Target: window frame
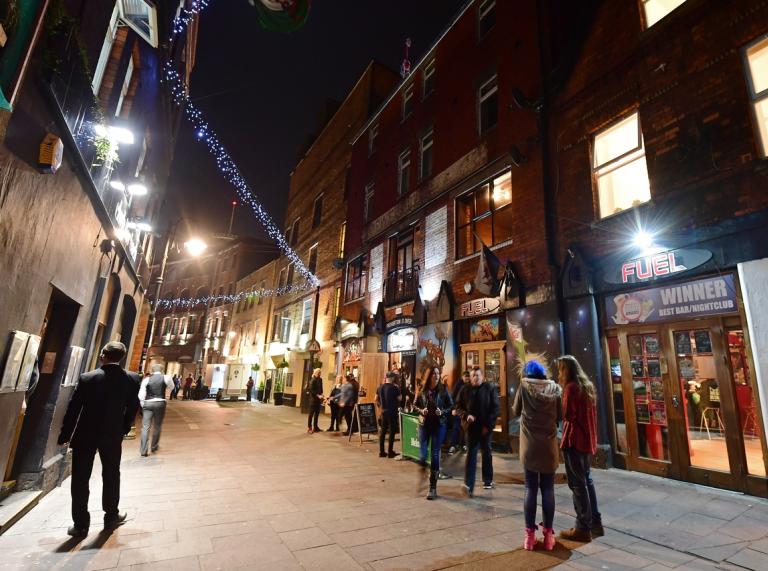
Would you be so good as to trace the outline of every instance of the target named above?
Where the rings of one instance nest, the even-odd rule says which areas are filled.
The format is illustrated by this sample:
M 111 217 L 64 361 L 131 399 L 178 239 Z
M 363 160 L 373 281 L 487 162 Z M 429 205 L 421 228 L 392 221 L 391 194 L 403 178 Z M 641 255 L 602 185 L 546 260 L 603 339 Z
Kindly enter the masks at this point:
M 436 58 L 434 57 L 425 65 L 422 77 L 422 99 L 426 99 L 429 95 L 435 91 Z M 428 83 L 431 79 L 431 83 L 428 90 Z
M 371 211 L 373 200 L 375 196 L 375 186 L 373 182 L 371 182 L 365 185 L 364 193 L 363 218 L 365 222 L 370 221 L 372 212 Z
M 300 223 L 301 218 L 297 217 L 291 226 L 290 235 L 289 245 L 292 247 L 296 246 L 299 239 Z
M 128 94 L 135 69 L 133 54 L 128 57 L 128 63 L 122 85 L 121 84 L 120 93 L 114 115 L 115 117 L 119 117 L 126 98 Z
M 306 298 L 302 304 L 302 320 L 301 324 L 300 335 L 309 334 L 311 328 L 312 314 L 312 298 Z
M 496 241 L 495 237 L 495 219 L 498 213 L 514 208 L 514 186 L 511 179 L 511 169 L 506 169 L 484 180 L 479 184 L 456 196 L 454 200 L 454 241 L 455 261 L 464 260 L 479 254 L 482 249 L 479 239 L 475 238 L 476 228 L 476 223 L 490 218 L 492 236 L 491 243 L 485 245 L 492 248 L 509 241 L 512 236 Z M 512 195 L 508 203 L 496 208 L 493 197 L 494 181 L 503 177 L 509 173 Z M 458 205 L 462 200 L 472 196 L 472 216 L 469 222 L 460 224 L 459 219 L 460 209 Z M 464 253 L 459 250 L 461 242 L 458 234 L 468 226 L 472 233 L 471 238 L 473 246 L 471 253 Z M 488 196 L 488 210 L 480 215 L 476 215 L 476 193 L 480 192 L 487 185 Z M 479 248 L 475 250 L 474 245 L 476 241 Z
M 345 241 L 346 237 L 347 221 L 345 220 L 340 224 L 338 247 L 338 258 L 343 259 L 345 254 Z
M 99 55 L 91 83 L 91 88 L 94 94 L 98 96 L 106 69 L 107 67 L 119 26 L 120 12 L 118 2 L 113 9 L 102 46 Z
M 316 229 L 321 225 L 322 221 L 323 209 L 324 193 L 321 193 L 314 199 L 313 206 L 312 229 Z M 318 212 L 318 203 L 319 205 L 319 215 Z
M 413 114 L 414 96 L 414 85 L 415 84 L 411 83 L 403 88 L 402 101 L 402 107 L 401 120 L 404 121 Z
M 376 141 L 378 137 L 379 123 L 375 123 L 370 126 L 368 134 L 368 157 L 372 156 L 376 150 Z
M 308 255 L 307 269 L 314 275 L 317 270 L 318 246 L 319 242 L 316 242 L 309 248 Z M 314 265 L 313 262 L 313 254 L 314 256 Z
M 498 124 L 499 120 L 498 105 L 499 105 L 498 98 L 499 89 L 498 82 L 498 73 L 494 73 L 480 84 L 477 89 L 477 118 L 478 134 L 482 136 L 495 128 Z M 483 129 L 483 103 L 494 95 L 496 99 L 496 118 L 494 124 Z M 493 89 L 490 93 L 483 95 L 482 90 L 492 82 L 494 83 Z
M 430 127 L 419 139 L 420 154 L 419 161 L 419 180 L 422 181 L 432 177 L 434 150 L 434 128 Z M 430 151 L 429 158 L 429 171 L 425 174 L 424 169 L 425 163 L 424 158 L 426 149 Z M 425 146 L 425 140 L 429 138 L 428 146 Z
M 487 36 L 493 29 L 496 25 L 496 0 L 485 0 L 479 4 L 477 10 L 477 28 L 478 40 L 481 40 Z M 488 28 L 487 30 L 483 31 L 483 19 L 490 15 L 493 15 L 494 20 Z
M 660 18 L 655 21 L 651 24 L 649 24 L 647 5 L 652 2 L 657 0 L 639 0 L 643 31 L 648 30 L 668 17 L 684 5 L 688 0 L 682 0 L 682 2 L 667 12 Z
M 350 302 L 364 298 L 367 294 L 368 289 L 367 286 L 369 257 L 369 253 L 364 253 L 351 260 L 347 265 L 345 279 L 345 302 Z M 359 268 L 359 273 L 355 275 L 350 270 L 356 267 Z M 356 282 L 358 283 L 357 287 L 353 284 Z
M 397 191 L 398 197 L 401 197 L 408 193 L 410 189 L 410 179 L 411 157 L 411 150 L 409 146 L 398 155 L 397 168 Z M 403 175 L 405 175 L 405 184 L 403 184 Z
M 148 21 L 149 35 L 127 16 L 124 4 L 124 0 L 118 0 L 117 4 L 120 15 L 120 19 L 140 37 L 155 49 L 159 44 L 159 35 L 157 9 L 154 3 L 146 0 L 138 0 L 148 7 Z
M 766 126 L 766 135 L 764 140 L 757 112 L 757 105 L 762 102 L 768 99 L 768 86 L 758 93 L 755 88 L 755 83 L 749 58 L 749 51 L 756 48 L 763 44 L 763 49 L 768 49 L 768 34 L 763 34 L 742 48 L 742 58 L 749 99 L 749 103 L 751 108 L 750 113 L 752 117 L 753 127 L 758 148 L 761 158 L 768 158 L 768 123 Z

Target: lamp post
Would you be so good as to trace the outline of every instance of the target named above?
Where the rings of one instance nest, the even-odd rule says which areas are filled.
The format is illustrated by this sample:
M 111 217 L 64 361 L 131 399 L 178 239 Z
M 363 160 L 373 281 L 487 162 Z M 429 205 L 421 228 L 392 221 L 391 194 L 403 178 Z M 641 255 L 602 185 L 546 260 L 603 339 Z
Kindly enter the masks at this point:
M 156 324 L 156 315 L 158 304 L 161 298 L 162 291 L 162 287 L 168 262 L 168 257 L 171 245 L 174 242 L 179 219 L 171 226 L 160 267 L 160 272 L 156 282 L 156 288 L 155 297 L 151 307 L 149 322 L 149 333 L 146 350 L 143 354 L 141 359 L 140 370 L 144 370 L 149 351 L 152 346 Z M 198 257 L 207 249 L 207 245 L 201 239 L 193 238 L 183 244 L 192 257 Z

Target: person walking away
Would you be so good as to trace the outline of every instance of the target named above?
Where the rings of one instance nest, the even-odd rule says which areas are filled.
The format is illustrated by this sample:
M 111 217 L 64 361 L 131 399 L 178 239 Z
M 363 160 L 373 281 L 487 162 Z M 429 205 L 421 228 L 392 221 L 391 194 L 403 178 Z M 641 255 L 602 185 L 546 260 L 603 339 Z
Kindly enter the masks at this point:
M 159 442 L 166 409 L 166 401 L 165 397 L 166 389 L 173 391 L 173 382 L 169 376 L 163 374 L 163 365 L 156 364 L 151 366 L 152 374 L 143 379 L 139 390 L 138 397 L 141 404 L 142 416 L 142 430 L 140 444 L 140 453 L 142 457 L 148 457 L 148 445 L 150 429 L 152 430 L 152 437 L 151 452 L 156 452 L 159 447 Z
M 108 342 L 99 354 L 102 364 L 98 369 L 82 374 L 66 411 L 57 441 L 59 445 L 72 447 L 72 464 L 71 487 L 73 525 L 66 532 L 72 537 L 83 537 L 87 535 L 90 524 L 90 515 L 88 510 L 89 486 L 95 455 L 99 453 L 102 469 L 102 507 L 104 511 L 104 527 L 110 529 L 118 526 L 126 521 L 127 515 L 119 513 L 120 485 L 120 465 L 123 436 L 129 432 L 139 406 L 138 395 L 140 380 L 138 375 L 125 371 L 119 364 L 127 354 L 126 346 L 119 342 Z
M 184 381 L 183 396 L 183 400 L 190 400 L 192 395 L 192 386 L 194 381 L 192 376 L 190 373 Z
M 561 445 L 569 487 L 572 491 L 576 520 L 575 527 L 560 533 L 560 538 L 584 542 L 589 542 L 592 538 L 604 535 L 601 517 L 598 507 L 595 489 L 590 470 L 591 459 L 597 448 L 596 395 L 594 384 L 590 381 L 575 357 L 566 354 L 558 360 L 558 378 L 564 383 L 563 398 L 563 426 Z
M 171 399 L 177 399 L 181 386 L 181 377 L 178 375 L 174 375 L 173 379 L 174 387 L 172 391 L 171 392 Z
M 512 417 L 520 417 L 520 449 L 519 456 L 524 469 L 525 484 L 524 513 L 526 527 L 523 545 L 526 550 L 533 550 L 536 543 L 536 517 L 538 492 L 541 490 L 543 523 L 543 543 L 547 551 L 553 550 L 555 543 L 553 525 L 555 506 L 554 480 L 559 461 L 559 451 L 557 439 L 558 424 L 562 418 L 562 390 L 558 384 L 548 379 L 544 366 L 536 360 L 530 360 L 524 367 L 524 376 L 515 395 L 512 406 Z
M 431 368 L 428 377 L 415 399 L 414 406 L 420 416 L 419 436 L 420 440 L 420 464 L 425 467 L 428 450 L 431 444 L 429 491 L 426 497 L 427 501 L 437 498 L 436 488 L 440 467 L 441 446 L 445 436 L 448 416 L 453 408 L 453 402 L 450 394 L 440 380 L 440 372 L 438 368 Z
M 336 398 L 341 392 L 342 381 L 343 377 L 340 375 L 336 375 L 336 382 L 327 400 L 331 409 L 331 422 L 328 432 L 336 431 L 336 432 L 340 430 L 339 426 L 340 416 L 340 408 Z
M 380 450 L 379 457 L 385 457 L 394 458 L 396 455 L 394 451 L 394 446 L 395 434 L 397 430 L 398 418 L 398 408 L 401 401 L 401 395 L 398 376 L 396 372 L 392 371 L 386 373 L 384 383 L 377 387 L 375 399 L 375 403 L 380 409 L 381 428 L 380 429 L 379 440 Z M 387 434 L 389 435 L 388 444 L 388 452 L 385 453 L 384 445 Z
M 310 434 L 322 431 L 318 425 L 318 420 L 321 406 L 324 398 L 323 393 L 323 384 L 320 368 L 314 368 L 307 391 L 307 395 L 310 400 L 307 424 L 308 424 L 307 431 Z
M 204 383 L 202 375 L 199 375 L 195 383 L 194 392 L 193 396 L 194 400 L 199 400 L 204 397 L 202 396 Z
M 478 448 L 482 456 L 482 475 L 484 483 L 484 489 L 494 489 L 491 445 L 492 435 L 500 410 L 500 404 L 498 392 L 494 386 L 485 382 L 482 370 L 478 367 L 473 367 L 470 379 L 470 385 L 462 390 L 456 407 L 458 415 L 462 421 L 467 443 L 467 455 L 465 465 L 465 481 L 462 489 L 467 497 L 473 497 L 477 463 Z
M 462 424 L 460 419 L 455 409 L 451 413 L 451 425 L 450 432 L 451 436 L 449 454 L 454 454 L 462 447 L 464 442 Z M 465 370 L 462 375 L 457 381 L 452 389 L 451 394 L 454 403 L 458 402 L 460 393 L 463 388 L 470 385 L 470 370 Z
M 252 394 L 254 383 L 254 382 L 253 378 L 249 376 L 246 386 L 247 400 L 247 401 L 251 401 L 252 399 Z

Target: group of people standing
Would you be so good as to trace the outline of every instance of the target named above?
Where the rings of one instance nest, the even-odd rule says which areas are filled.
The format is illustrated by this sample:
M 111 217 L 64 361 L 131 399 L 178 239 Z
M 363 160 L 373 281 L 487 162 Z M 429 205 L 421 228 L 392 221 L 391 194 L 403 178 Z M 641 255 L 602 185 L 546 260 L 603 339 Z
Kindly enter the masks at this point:
M 353 419 L 354 408 L 360 396 L 364 396 L 361 392 L 360 385 L 356 378 L 350 373 L 345 376 L 337 375 L 335 384 L 328 397 L 324 395 L 323 383 L 320 368 L 315 368 L 308 384 L 307 392 L 310 402 L 307 424 L 307 433 L 311 434 L 324 431 L 318 426 L 320 410 L 324 404 L 329 404 L 331 411 L 331 422 L 327 432 L 339 432 L 341 419 L 345 420 L 347 428 L 344 434 L 348 436 L 357 430 L 356 423 Z

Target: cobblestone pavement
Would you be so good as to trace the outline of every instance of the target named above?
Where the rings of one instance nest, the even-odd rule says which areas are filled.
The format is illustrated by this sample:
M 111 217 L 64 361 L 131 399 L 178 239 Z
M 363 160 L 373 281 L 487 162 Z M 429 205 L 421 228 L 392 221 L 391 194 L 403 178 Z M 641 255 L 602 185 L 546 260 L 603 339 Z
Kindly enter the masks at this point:
M 511 457 L 495 456 L 497 489 L 479 490 L 471 501 L 460 496 L 460 478 L 439 482 L 439 500 L 428 503 L 418 467 L 410 462 L 378 458 L 377 443 L 351 444 L 336 433 L 306 435 L 304 418 L 295 410 L 259 404 L 173 401 L 169 407 L 159 452 L 147 458 L 139 458 L 137 441 L 125 441 L 121 508 L 128 512 L 129 522 L 109 535 L 95 525 L 83 541 L 70 540 L 64 532 L 69 524 L 69 481 L 42 499 L 39 505 L 0 538 L 0 569 L 234 569 L 438 569 L 454 567 L 480 570 L 539 569 L 768 569 L 768 501 L 618 470 L 596 471 L 595 476 L 607 535 L 586 545 L 561 541 L 553 552 L 521 550 L 523 522 L 519 464 Z M 569 489 L 562 481 L 557 486 L 556 531 L 572 525 L 572 507 Z M 100 481 L 92 479 L 91 520 L 100 522 Z M 459 454 L 445 461 L 445 471 L 460 476 L 463 457 Z

